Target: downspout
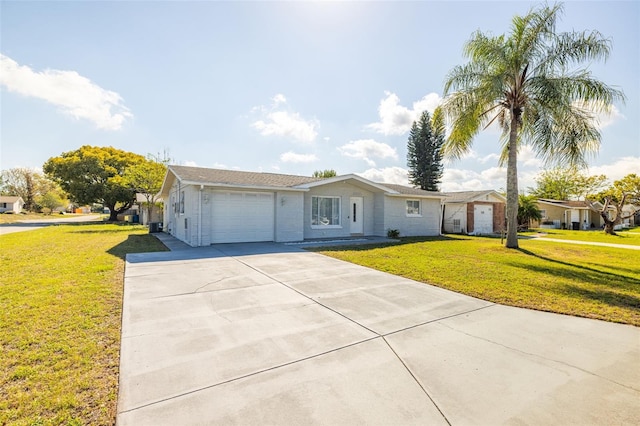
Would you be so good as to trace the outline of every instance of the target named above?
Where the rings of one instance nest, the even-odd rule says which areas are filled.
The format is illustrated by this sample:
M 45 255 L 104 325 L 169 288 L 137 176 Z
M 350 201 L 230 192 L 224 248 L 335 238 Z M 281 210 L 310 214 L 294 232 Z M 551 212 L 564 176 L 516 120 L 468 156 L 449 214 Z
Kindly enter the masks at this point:
M 198 247 L 202 246 L 202 192 L 204 188 L 204 185 L 200 184 L 199 195 L 199 205 L 198 226 Z
M 444 235 L 443 228 L 443 222 L 445 211 L 445 206 L 444 199 L 441 198 L 440 201 L 441 205 L 439 222 L 440 228 L 439 226 L 440 231 L 439 235 L 442 236 Z

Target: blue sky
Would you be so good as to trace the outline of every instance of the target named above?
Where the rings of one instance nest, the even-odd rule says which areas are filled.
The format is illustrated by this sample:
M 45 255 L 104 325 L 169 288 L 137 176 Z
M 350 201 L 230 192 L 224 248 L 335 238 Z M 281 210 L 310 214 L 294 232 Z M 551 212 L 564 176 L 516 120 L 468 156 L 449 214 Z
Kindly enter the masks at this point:
M 537 3 L 520 1 L 414 2 L 153 2 L 23 2 L 1 1 L 0 6 L 0 108 L 0 168 L 39 167 L 49 158 L 85 145 L 111 146 L 145 155 L 167 151 L 176 164 L 307 175 L 318 169 L 335 169 L 339 174 L 356 173 L 376 181 L 406 184 L 406 144 L 410 123 L 425 109 L 432 111 L 441 98 L 444 79 L 453 66 L 466 62 L 461 49 L 475 29 L 500 34 L 508 31 L 513 15 L 524 14 Z M 589 67 L 600 80 L 623 89 L 628 101 L 614 106 L 612 115 L 602 118 L 602 146 L 599 154 L 590 160 L 589 174 L 604 173 L 613 180 L 640 169 L 640 1 L 567 1 L 559 31 L 597 29 L 614 43 L 609 62 Z M 504 189 L 505 171 L 497 166 L 498 133 L 490 129 L 481 133 L 474 142 L 472 154 L 461 160 L 445 163 L 442 190 Z M 525 147 L 520 154 L 520 188 L 534 185 L 534 177 L 545 166 Z

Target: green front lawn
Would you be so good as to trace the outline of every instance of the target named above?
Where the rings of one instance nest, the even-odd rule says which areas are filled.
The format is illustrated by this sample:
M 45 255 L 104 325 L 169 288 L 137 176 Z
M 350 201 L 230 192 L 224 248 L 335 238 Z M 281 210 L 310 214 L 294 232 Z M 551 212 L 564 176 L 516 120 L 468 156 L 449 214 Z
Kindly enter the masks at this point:
M 537 230 L 543 238 L 561 239 L 578 241 L 601 242 L 617 244 L 636 245 L 640 245 L 640 227 L 635 227 L 637 228 L 621 231 L 616 231 L 616 235 L 610 235 L 601 230 L 577 231 L 569 230 L 547 229 L 541 229 Z M 522 235 L 531 235 L 529 232 Z
M 326 255 L 490 301 L 502 304 L 636 325 L 640 327 L 640 251 L 592 246 L 552 243 L 542 239 L 520 240 L 520 250 L 505 249 L 499 239 L 459 236 L 451 236 L 426 239 L 406 238 L 401 243 L 382 246 L 360 246 L 313 249 Z
M 143 226 L 115 224 L 79 224 L 58 226 L 0 236 L 0 345 L 0 424 L 25 425 L 112 425 L 115 420 L 118 380 L 124 259 L 125 253 L 167 250 Z

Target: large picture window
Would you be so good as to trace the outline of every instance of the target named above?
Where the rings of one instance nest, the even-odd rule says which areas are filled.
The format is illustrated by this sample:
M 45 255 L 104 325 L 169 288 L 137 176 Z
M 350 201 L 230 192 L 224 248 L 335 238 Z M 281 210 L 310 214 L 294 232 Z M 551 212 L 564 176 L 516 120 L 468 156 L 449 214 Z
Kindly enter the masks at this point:
M 340 226 L 340 197 L 313 196 L 312 199 L 311 226 Z
M 407 200 L 406 203 L 406 212 L 407 216 L 418 216 L 421 214 L 420 209 L 420 201 L 418 200 Z

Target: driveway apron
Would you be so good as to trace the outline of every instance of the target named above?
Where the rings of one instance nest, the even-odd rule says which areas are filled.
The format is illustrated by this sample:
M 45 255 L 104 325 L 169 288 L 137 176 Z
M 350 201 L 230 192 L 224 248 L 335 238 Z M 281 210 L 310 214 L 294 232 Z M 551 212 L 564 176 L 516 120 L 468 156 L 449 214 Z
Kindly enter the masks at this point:
M 127 255 L 125 278 L 117 424 L 122 425 L 274 424 L 620 424 L 640 424 L 640 330 L 634 327 L 502 306 L 280 244 L 258 243 L 222 245 L 170 252 Z

